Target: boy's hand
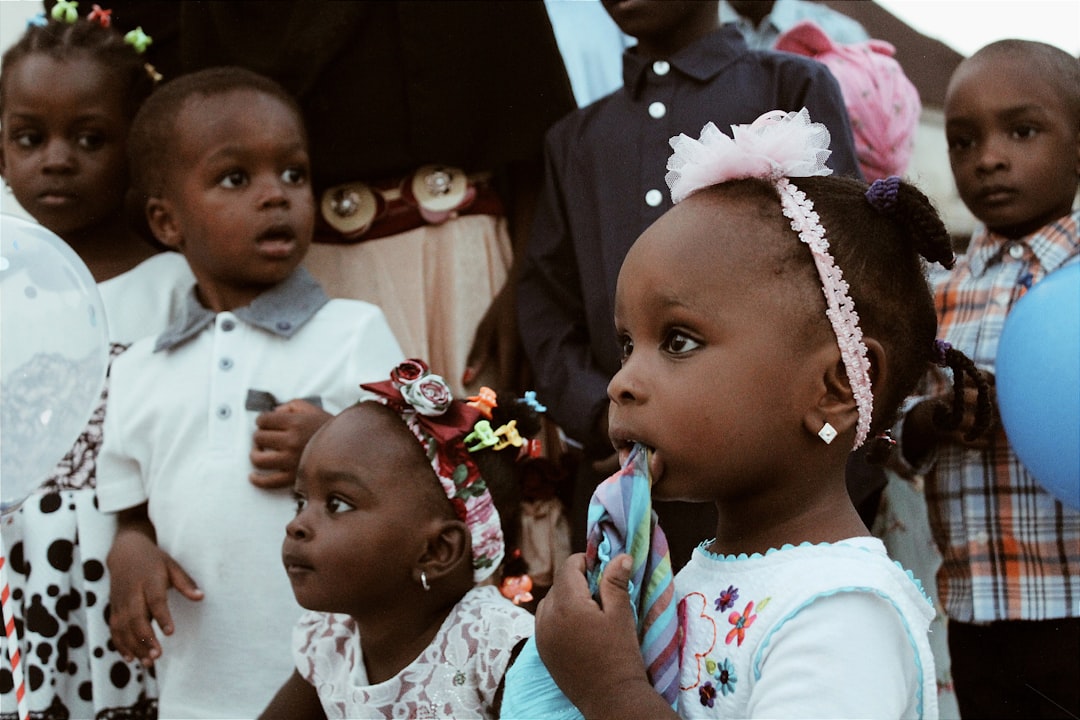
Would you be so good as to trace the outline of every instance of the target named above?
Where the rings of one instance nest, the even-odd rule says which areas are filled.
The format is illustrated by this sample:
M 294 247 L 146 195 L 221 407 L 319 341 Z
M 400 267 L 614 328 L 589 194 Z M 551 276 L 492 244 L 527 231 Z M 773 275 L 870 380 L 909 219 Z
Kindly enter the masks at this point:
M 302 452 L 309 440 L 321 426 L 332 418 L 331 414 L 303 400 L 292 400 L 256 416 L 256 430 L 253 436 L 253 448 L 250 454 L 250 461 L 257 470 L 248 477 L 253 484 L 261 488 L 273 488 L 288 487 L 292 485 Z
M 171 586 L 192 601 L 202 600 L 203 594 L 194 581 L 173 558 L 159 548 L 151 534 L 122 525 L 115 538 L 107 558 L 107 563 L 110 573 L 110 606 L 109 626 L 113 643 L 127 661 L 137 658 L 146 666 L 151 666 L 163 652 L 150 622 L 155 621 L 165 635 L 172 635 L 174 628 L 167 602 L 167 591 Z
M 656 717 L 673 716 L 671 709 L 649 682 L 637 637 L 634 615 L 627 589 L 633 563 L 629 555 L 619 555 L 608 564 L 600 583 L 600 604 L 591 597 L 585 574 L 585 555 L 580 553 L 569 557 L 558 570 L 551 588 L 538 607 L 536 615 L 536 643 L 541 659 L 564 694 L 588 717 Z M 591 668 L 584 674 L 581 668 Z M 626 699 L 624 708 L 618 705 Z
M 987 371 L 979 371 L 989 385 L 989 398 L 993 417 L 989 431 L 974 440 L 967 440 L 964 436 L 973 426 L 977 408 L 978 390 L 971 382 L 966 383 L 964 388 L 963 417 L 958 427 L 948 431 L 938 429 L 932 420 L 936 405 L 943 403 L 951 409 L 953 401 L 952 388 L 948 389 L 936 397 L 921 402 L 908 412 L 904 425 L 904 436 L 905 454 L 918 465 L 917 459 L 923 457 L 938 443 L 954 444 L 973 449 L 984 449 L 988 447 L 995 434 L 992 430 L 998 421 L 999 415 L 997 404 L 995 378 L 993 374 Z

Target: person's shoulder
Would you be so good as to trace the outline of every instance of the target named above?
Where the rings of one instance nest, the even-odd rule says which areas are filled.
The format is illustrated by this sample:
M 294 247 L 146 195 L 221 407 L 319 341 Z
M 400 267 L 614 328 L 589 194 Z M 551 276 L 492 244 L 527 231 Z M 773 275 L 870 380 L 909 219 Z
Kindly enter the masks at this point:
M 502 627 L 511 626 L 527 630 L 530 635 L 534 623 L 534 616 L 525 609 L 515 604 L 503 596 L 497 587 L 490 585 L 472 588 L 459 602 L 458 609 L 461 614 L 470 616 L 488 627 Z

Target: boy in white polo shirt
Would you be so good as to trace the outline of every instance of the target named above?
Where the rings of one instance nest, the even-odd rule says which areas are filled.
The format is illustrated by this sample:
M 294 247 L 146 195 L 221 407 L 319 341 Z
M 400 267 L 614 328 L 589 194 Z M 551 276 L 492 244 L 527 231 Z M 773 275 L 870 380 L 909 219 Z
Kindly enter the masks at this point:
M 143 194 L 149 222 L 158 240 L 184 254 L 197 281 L 184 308 L 162 335 L 137 342 L 113 364 L 103 446 L 98 463 L 100 509 L 119 512 L 119 528 L 109 556 L 112 640 L 123 654 L 157 665 L 160 717 L 254 717 L 291 672 L 290 631 L 300 613 L 279 558 L 284 529 L 293 514 L 292 471 L 307 439 L 332 415 L 362 398 L 359 383 L 377 380 L 404 358 L 379 308 L 359 301 L 330 299 L 300 265 L 311 242 L 315 211 L 303 119 L 293 99 L 274 82 L 244 69 L 215 68 L 167 82 L 138 113 L 129 140 L 134 190 Z

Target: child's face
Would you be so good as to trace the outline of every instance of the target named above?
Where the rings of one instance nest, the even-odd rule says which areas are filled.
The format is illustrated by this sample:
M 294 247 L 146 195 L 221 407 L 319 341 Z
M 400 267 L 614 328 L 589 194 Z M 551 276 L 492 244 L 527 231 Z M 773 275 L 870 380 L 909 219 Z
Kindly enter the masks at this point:
M 125 144 L 130 121 L 125 112 L 125 86 L 103 63 L 86 56 L 60 61 L 43 53 L 31 53 L 5 71 L 5 88 L 0 169 L 20 205 L 41 224 L 61 236 L 118 218 L 128 184 Z
M 945 102 L 946 131 L 951 167 L 959 193 L 969 210 L 990 229 L 1011 239 L 1028 234 L 1069 213 L 1077 188 L 1077 176 L 1080 171 L 1080 134 L 1066 102 L 1035 67 L 1001 54 L 965 61 L 951 79 Z
M 804 268 L 778 259 L 800 241 L 779 223 L 762 219 L 755 200 L 703 197 L 701 192 L 680 203 L 651 226 L 632 247 L 622 267 L 616 291 L 615 324 L 623 350 L 623 366 L 609 384 L 609 431 L 613 442 L 625 456 L 630 443 L 638 441 L 654 448 L 650 465 L 657 498 L 668 500 L 711 501 L 752 491 L 761 492 L 789 471 L 796 445 L 805 441 L 802 418 L 820 378 L 818 364 L 810 360 L 826 355 L 838 360 L 840 354 L 824 320 L 824 299 Z
M 287 278 L 301 262 L 311 242 L 314 225 L 314 201 L 309 180 L 309 157 L 300 118 L 280 99 L 254 90 L 243 89 L 208 97 L 191 97 L 184 105 L 175 123 L 178 136 L 164 192 L 148 201 L 148 216 L 154 232 L 162 242 L 183 252 L 195 275 L 203 302 L 216 311 L 248 305 L 260 293 Z
M 396 416 L 366 403 L 345 410 L 316 433 L 303 453 L 296 478 L 297 516 L 288 524 L 282 550 L 284 563 L 298 602 L 305 608 L 368 617 L 386 603 L 400 603 L 403 591 L 422 592 L 412 575 L 413 563 L 423 552 L 432 518 L 453 519 L 453 513 L 418 442 Z

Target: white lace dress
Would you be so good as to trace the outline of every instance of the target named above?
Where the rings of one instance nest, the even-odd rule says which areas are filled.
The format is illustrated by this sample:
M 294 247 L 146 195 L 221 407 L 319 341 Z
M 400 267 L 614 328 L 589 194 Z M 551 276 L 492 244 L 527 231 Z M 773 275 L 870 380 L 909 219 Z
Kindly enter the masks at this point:
M 495 718 L 493 702 L 515 644 L 533 634 L 534 620 L 533 615 L 504 599 L 494 586 L 473 588 L 455 606 L 428 647 L 395 677 L 373 686 L 368 683 L 356 622 L 348 615 L 314 612 L 304 613 L 293 633 L 294 657 L 299 674 L 315 687 L 328 718 Z

